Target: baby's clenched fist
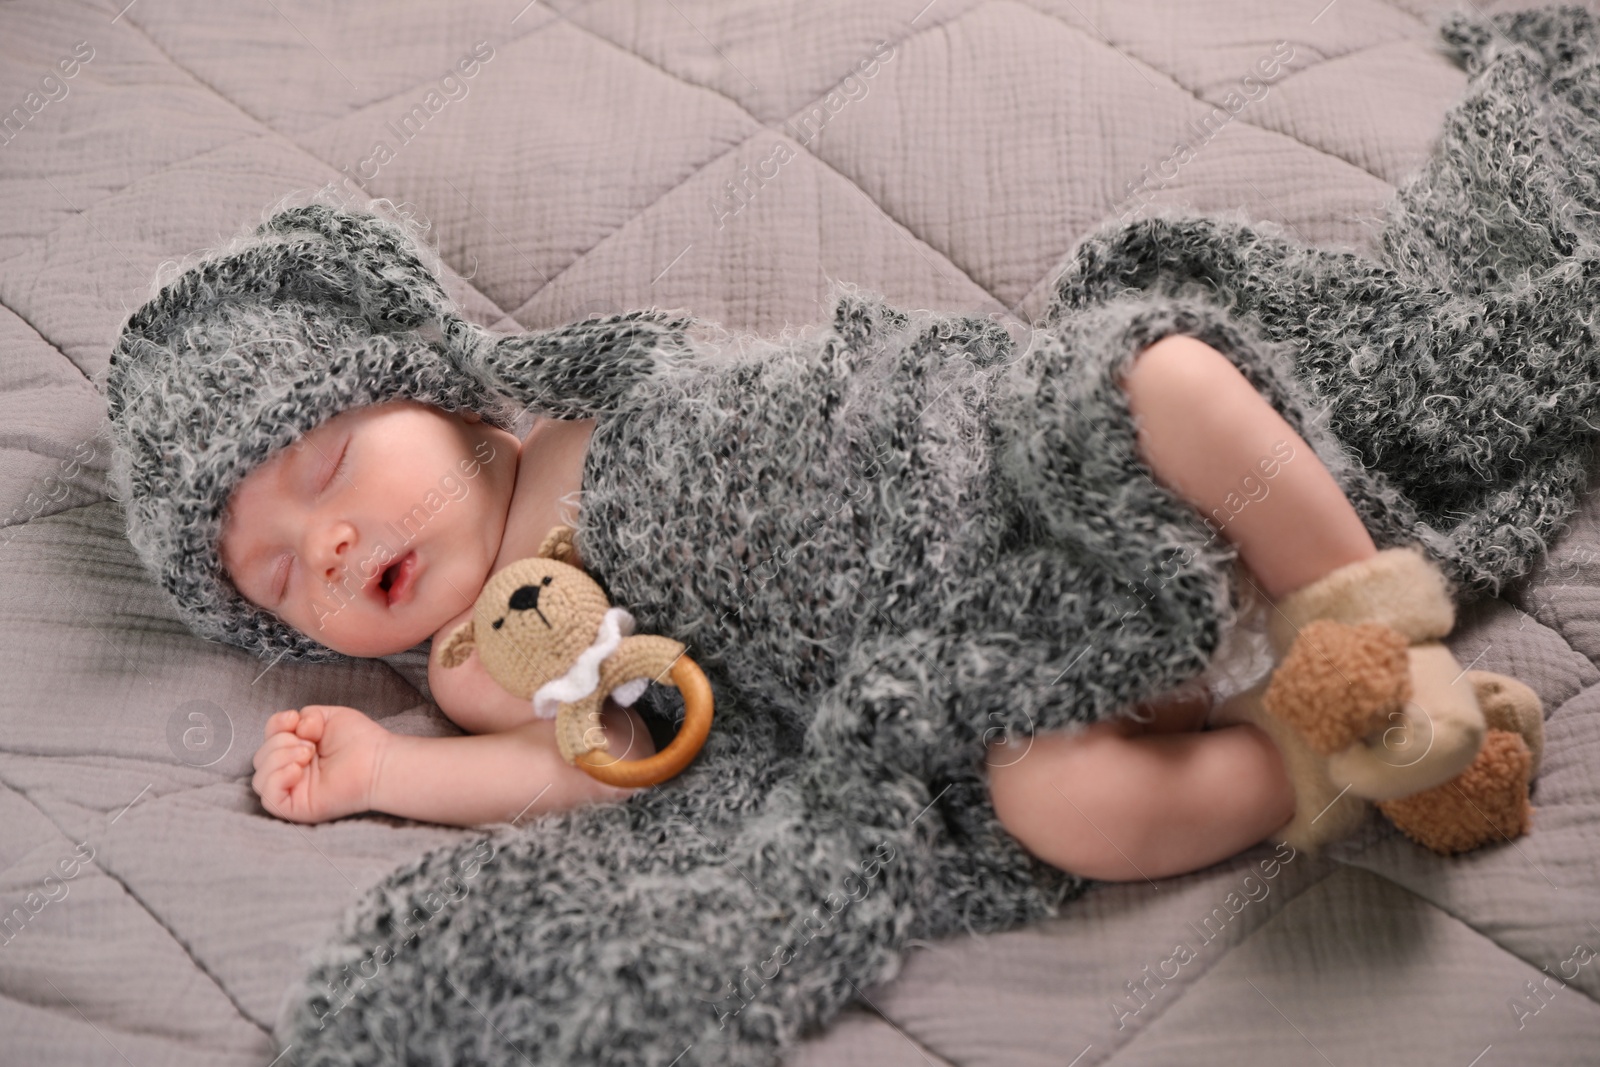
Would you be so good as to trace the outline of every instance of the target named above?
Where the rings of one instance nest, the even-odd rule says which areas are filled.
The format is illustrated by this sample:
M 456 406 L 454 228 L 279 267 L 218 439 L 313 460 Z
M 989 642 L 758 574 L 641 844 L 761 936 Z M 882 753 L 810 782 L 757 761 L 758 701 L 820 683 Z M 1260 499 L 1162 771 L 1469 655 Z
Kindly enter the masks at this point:
M 276 713 L 265 724 L 265 740 L 255 754 L 252 785 L 269 813 L 293 822 L 315 823 L 369 810 L 382 749 L 390 735 L 386 729 L 355 708 L 317 705 Z

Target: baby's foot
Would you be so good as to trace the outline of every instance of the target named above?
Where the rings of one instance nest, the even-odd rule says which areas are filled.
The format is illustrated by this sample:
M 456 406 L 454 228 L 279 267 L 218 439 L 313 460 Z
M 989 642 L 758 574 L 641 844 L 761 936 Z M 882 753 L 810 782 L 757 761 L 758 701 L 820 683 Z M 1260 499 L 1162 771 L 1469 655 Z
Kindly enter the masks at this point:
M 382 747 L 390 733 L 357 709 L 339 706 L 309 706 L 301 710 L 286 710 L 273 715 L 265 726 L 265 740 L 254 756 L 255 775 L 251 783 L 268 812 L 291 822 L 316 823 L 371 809 L 371 793 Z

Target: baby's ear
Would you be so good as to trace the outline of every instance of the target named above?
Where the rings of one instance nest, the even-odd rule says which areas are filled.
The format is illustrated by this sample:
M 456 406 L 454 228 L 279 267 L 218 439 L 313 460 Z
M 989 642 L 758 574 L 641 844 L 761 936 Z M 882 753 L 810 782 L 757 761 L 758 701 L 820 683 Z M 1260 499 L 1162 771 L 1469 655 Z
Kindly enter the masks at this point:
M 475 648 L 475 633 L 473 620 L 470 619 L 460 625 L 448 635 L 440 650 L 440 663 L 447 668 L 456 667 L 465 662 Z

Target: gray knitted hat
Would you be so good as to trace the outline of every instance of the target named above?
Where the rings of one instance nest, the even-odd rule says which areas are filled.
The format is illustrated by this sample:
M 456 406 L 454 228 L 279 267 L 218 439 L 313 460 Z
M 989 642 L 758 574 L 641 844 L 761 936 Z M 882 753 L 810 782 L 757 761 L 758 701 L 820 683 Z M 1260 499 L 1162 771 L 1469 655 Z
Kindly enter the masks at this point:
M 232 491 L 252 469 L 326 420 L 351 408 L 405 399 L 476 413 L 507 430 L 522 411 L 565 419 L 599 416 L 653 370 L 655 351 L 682 344 L 684 321 L 651 309 L 504 338 L 463 319 L 429 267 L 433 261 L 405 222 L 318 203 L 281 211 L 246 236 L 184 271 L 130 317 L 112 354 L 104 385 L 111 423 L 113 492 L 125 507 L 128 537 L 147 570 L 172 598 L 184 623 L 198 635 L 238 646 L 262 657 L 325 661 L 344 657 L 244 599 L 225 574 L 218 547 L 224 507 Z

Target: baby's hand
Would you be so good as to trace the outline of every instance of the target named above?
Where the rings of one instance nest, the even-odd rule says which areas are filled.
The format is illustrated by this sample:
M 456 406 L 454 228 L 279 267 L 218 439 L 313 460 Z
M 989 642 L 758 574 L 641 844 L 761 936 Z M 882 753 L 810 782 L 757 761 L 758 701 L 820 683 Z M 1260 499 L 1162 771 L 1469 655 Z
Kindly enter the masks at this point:
M 266 722 L 265 740 L 254 756 L 255 775 L 251 783 L 269 813 L 293 822 L 316 823 L 371 809 L 371 796 L 380 753 L 390 732 L 358 710 L 341 706 L 308 706 L 301 710 L 287 710 L 275 714 Z

